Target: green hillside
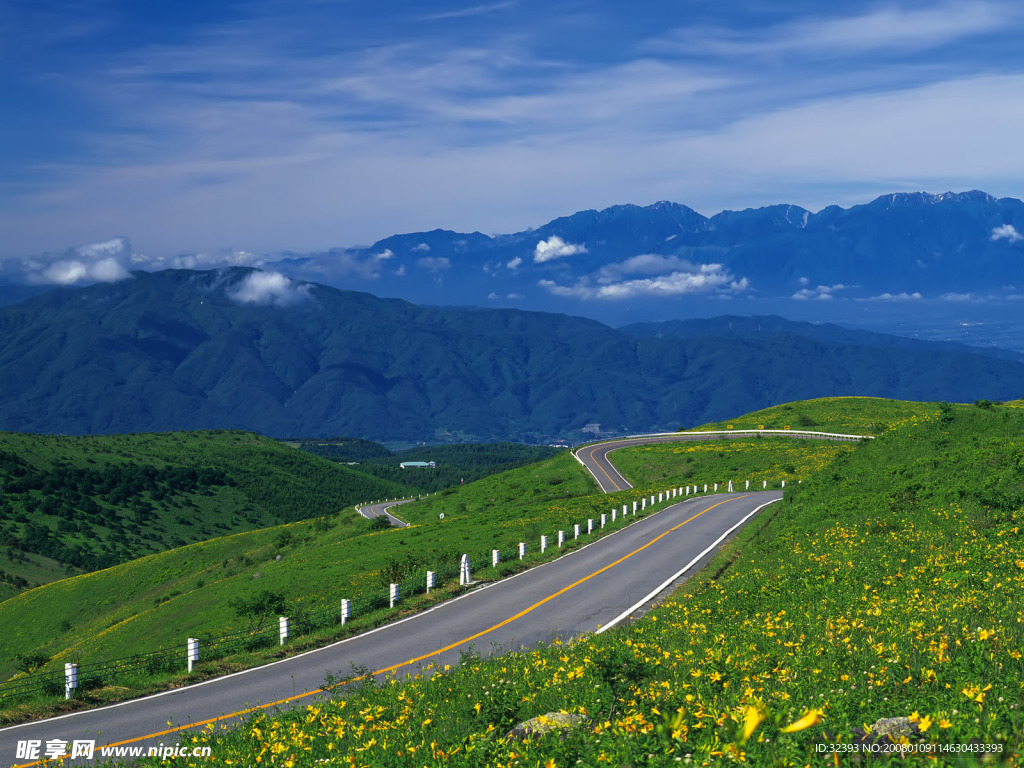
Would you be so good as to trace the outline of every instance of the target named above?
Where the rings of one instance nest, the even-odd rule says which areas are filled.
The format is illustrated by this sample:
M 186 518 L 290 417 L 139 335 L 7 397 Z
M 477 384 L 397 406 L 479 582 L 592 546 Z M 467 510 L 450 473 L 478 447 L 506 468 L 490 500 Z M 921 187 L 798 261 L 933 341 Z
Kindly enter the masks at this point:
M 445 766 L 704 765 L 732 762 L 754 765 L 825 765 L 905 762 L 944 765 L 1018 765 L 1024 750 L 1024 603 L 1024 410 L 982 403 L 977 406 L 927 405 L 930 415 L 910 419 L 838 455 L 810 475 L 705 569 L 645 618 L 606 634 L 485 660 L 469 655 L 451 671 L 430 670 L 412 681 L 347 691 L 345 697 L 275 717 L 261 713 L 227 732 L 195 735 L 223 761 L 251 761 L 256 756 L 298 766 L 315 766 L 343 754 L 359 766 Z M 516 722 L 558 711 L 580 716 L 583 722 L 569 732 L 519 742 L 505 735 Z M 904 734 L 872 745 L 883 736 L 882 719 L 906 717 Z
M 317 458 L 280 443 L 251 433 L 218 431 L 79 437 L 0 433 L 0 572 L 0 600 L 24 589 L 69 575 L 108 567 L 149 554 L 224 535 L 332 513 L 367 499 L 401 496 L 412 491 L 407 486 Z

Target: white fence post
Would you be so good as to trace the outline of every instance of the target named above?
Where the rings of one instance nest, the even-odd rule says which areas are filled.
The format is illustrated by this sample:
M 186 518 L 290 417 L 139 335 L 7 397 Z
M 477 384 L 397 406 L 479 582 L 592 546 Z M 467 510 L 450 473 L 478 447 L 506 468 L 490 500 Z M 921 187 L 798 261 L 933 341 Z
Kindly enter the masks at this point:
M 781 487 L 784 488 L 785 488 L 785 481 L 784 479 L 781 483 Z
M 767 480 L 763 481 L 763 489 L 766 489 L 767 487 Z
M 188 638 L 187 643 L 188 664 L 187 669 L 190 674 L 193 670 L 194 664 L 198 662 L 199 658 L 199 640 L 196 638 Z
M 600 526 L 603 530 L 606 524 L 606 516 L 603 512 L 600 517 Z
M 718 483 L 713 484 L 713 488 L 714 492 L 717 492 L 718 490 Z
M 426 592 L 428 595 L 435 585 L 435 575 L 433 571 L 426 571 Z
M 628 507 L 625 503 L 622 508 L 622 514 L 623 518 L 627 516 L 628 511 Z
M 746 481 L 745 482 L 745 490 L 748 490 L 750 485 L 750 481 L 748 480 Z
M 519 542 L 519 558 L 520 560 L 524 559 L 525 555 L 525 548 L 526 546 L 524 542 Z
M 664 499 L 663 498 L 663 492 L 659 492 L 658 495 L 658 503 L 662 503 Z
M 734 489 L 733 488 L 733 483 L 730 479 L 730 481 L 728 481 L 728 492 L 732 493 Z
M 703 491 L 705 493 L 707 493 L 708 489 L 708 485 L 706 484 L 704 484 Z
M 471 568 L 468 556 L 468 554 L 463 554 L 460 561 L 460 585 L 469 585 L 471 580 Z
M 65 663 L 65 699 L 71 699 L 74 691 L 78 685 L 78 667 L 77 663 Z
M 613 508 L 611 512 L 611 522 L 615 522 L 617 518 L 617 508 Z
M 346 622 L 350 619 L 351 613 L 350 599 L 341 599 L 341 625 L 345 626 Z
M 394 608 L 399 598 L 399 585 L 392 582 L 389 586 L 389 607 Z
M 279 619 L 279 644 L 284 645 L 289 636 L 289 617 L 280 616 Z
M 578 524 L 574 524 L 574 539 L 579 539 L 580 535 L 580 525 Z
M 547 535 L 541 535 L 540 539 L 540 543 L 541 553 L 543 553 L 546 551 L 547 543 Z
M 562 548 L 565 538 L 564 534 L 564 530 L 559 530 L 557 539 L 558 541 L 558 548 Z
M 587 531 L 588 535 L 593 533 L 593 523 L 594 522 L 592 518 L 588 519 Z
M 492 549 L 492 567 L 496 567 L 499 563 L 500 559 L 500 550 L 496 549 Z
M 645 496 L 641 501 L 641 510 L 645 510 L 647 505 L 647 500 Z
M 638 503 L 635 499 L 633 502 L 633 514 L 635 515 L 637 511 Z

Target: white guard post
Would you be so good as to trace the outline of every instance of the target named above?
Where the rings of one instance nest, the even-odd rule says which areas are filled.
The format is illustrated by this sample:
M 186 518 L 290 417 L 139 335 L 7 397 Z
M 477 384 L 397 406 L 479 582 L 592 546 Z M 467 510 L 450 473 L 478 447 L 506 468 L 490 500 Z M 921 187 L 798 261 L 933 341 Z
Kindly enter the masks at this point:
M 74 691 L 78 685 L 78 665 L 75 663 L 65 663 L 65 699 L 71 699 Z
M 188 664 L 187 669 L 190 674 L 193 670 L 194 664 L 198 662 L 199 658 L 199 640 L 196 638 L 188 638 L 187 643 L 187 654 Z

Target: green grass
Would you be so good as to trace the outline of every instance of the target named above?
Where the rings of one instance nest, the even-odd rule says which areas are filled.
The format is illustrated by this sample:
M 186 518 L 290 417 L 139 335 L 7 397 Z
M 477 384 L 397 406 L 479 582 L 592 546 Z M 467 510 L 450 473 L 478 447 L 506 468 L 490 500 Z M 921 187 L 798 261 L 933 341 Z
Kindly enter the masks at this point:
M 363 686 L 339 699 L 272 718 L 262 714 L 225 733 L 197 735 L 199 743 L 213 742 L 216 759 L 312 766 L 339 755 L 355 766 L 526 766 L 714 764 L 739 760 L 754 765 L 833 765 L 836 756 L 818 750 L 824 739 L 848 744 L 882 717 L 910 716 L 921 732 L 912 742 L 937 749 L 1001 749 L 997 763 L 1018 764 L 1024 747 L 1024 603 L 1024 413 L 1019 408 L 934 407 L 852 450 L 841 452 L 797 486 L 705 570 L 645 618 L 606 634 L 481 661 L 469 654 L 452 670 L 430 669 L 410 682 Z M 587 723 L 564 735 L 517 742 L 504 736 L 515 722 L 557 710 L 584 715 Z M 982 765 L 984 753 L 933 751 L 939 765 Z

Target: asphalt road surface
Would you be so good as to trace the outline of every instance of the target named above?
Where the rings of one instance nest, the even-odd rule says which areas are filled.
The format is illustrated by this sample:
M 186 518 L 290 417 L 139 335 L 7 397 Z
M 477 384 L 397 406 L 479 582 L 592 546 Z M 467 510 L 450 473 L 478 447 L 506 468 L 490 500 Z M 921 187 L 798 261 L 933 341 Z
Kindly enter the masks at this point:
M 243 672 L 129 702 L 0 730 L 0 765 L 33 764 L 16 756 L 18 741 L 95 741 L 97 749 L 106 745 L 152 746 L 177 743 L 182 731 L 212 723 L 227 723 L 260 708 L 281 708 L 308 704 L 317 696 L 328 675 L 344 677 L 360 666 L 382 675 L 411 675 L 423 666 L 452 664 L 470 647 L 484 655 L 599 631 L 626 617 L 642 613 L 658 593 L 675 583 L 684 573 L 703 564 L 722 541 L 761 508 L 781 498 L 780 491 L 694 496 L 551 562 L 499 582 L 483 586 L 420 614 L 314 651 Z

